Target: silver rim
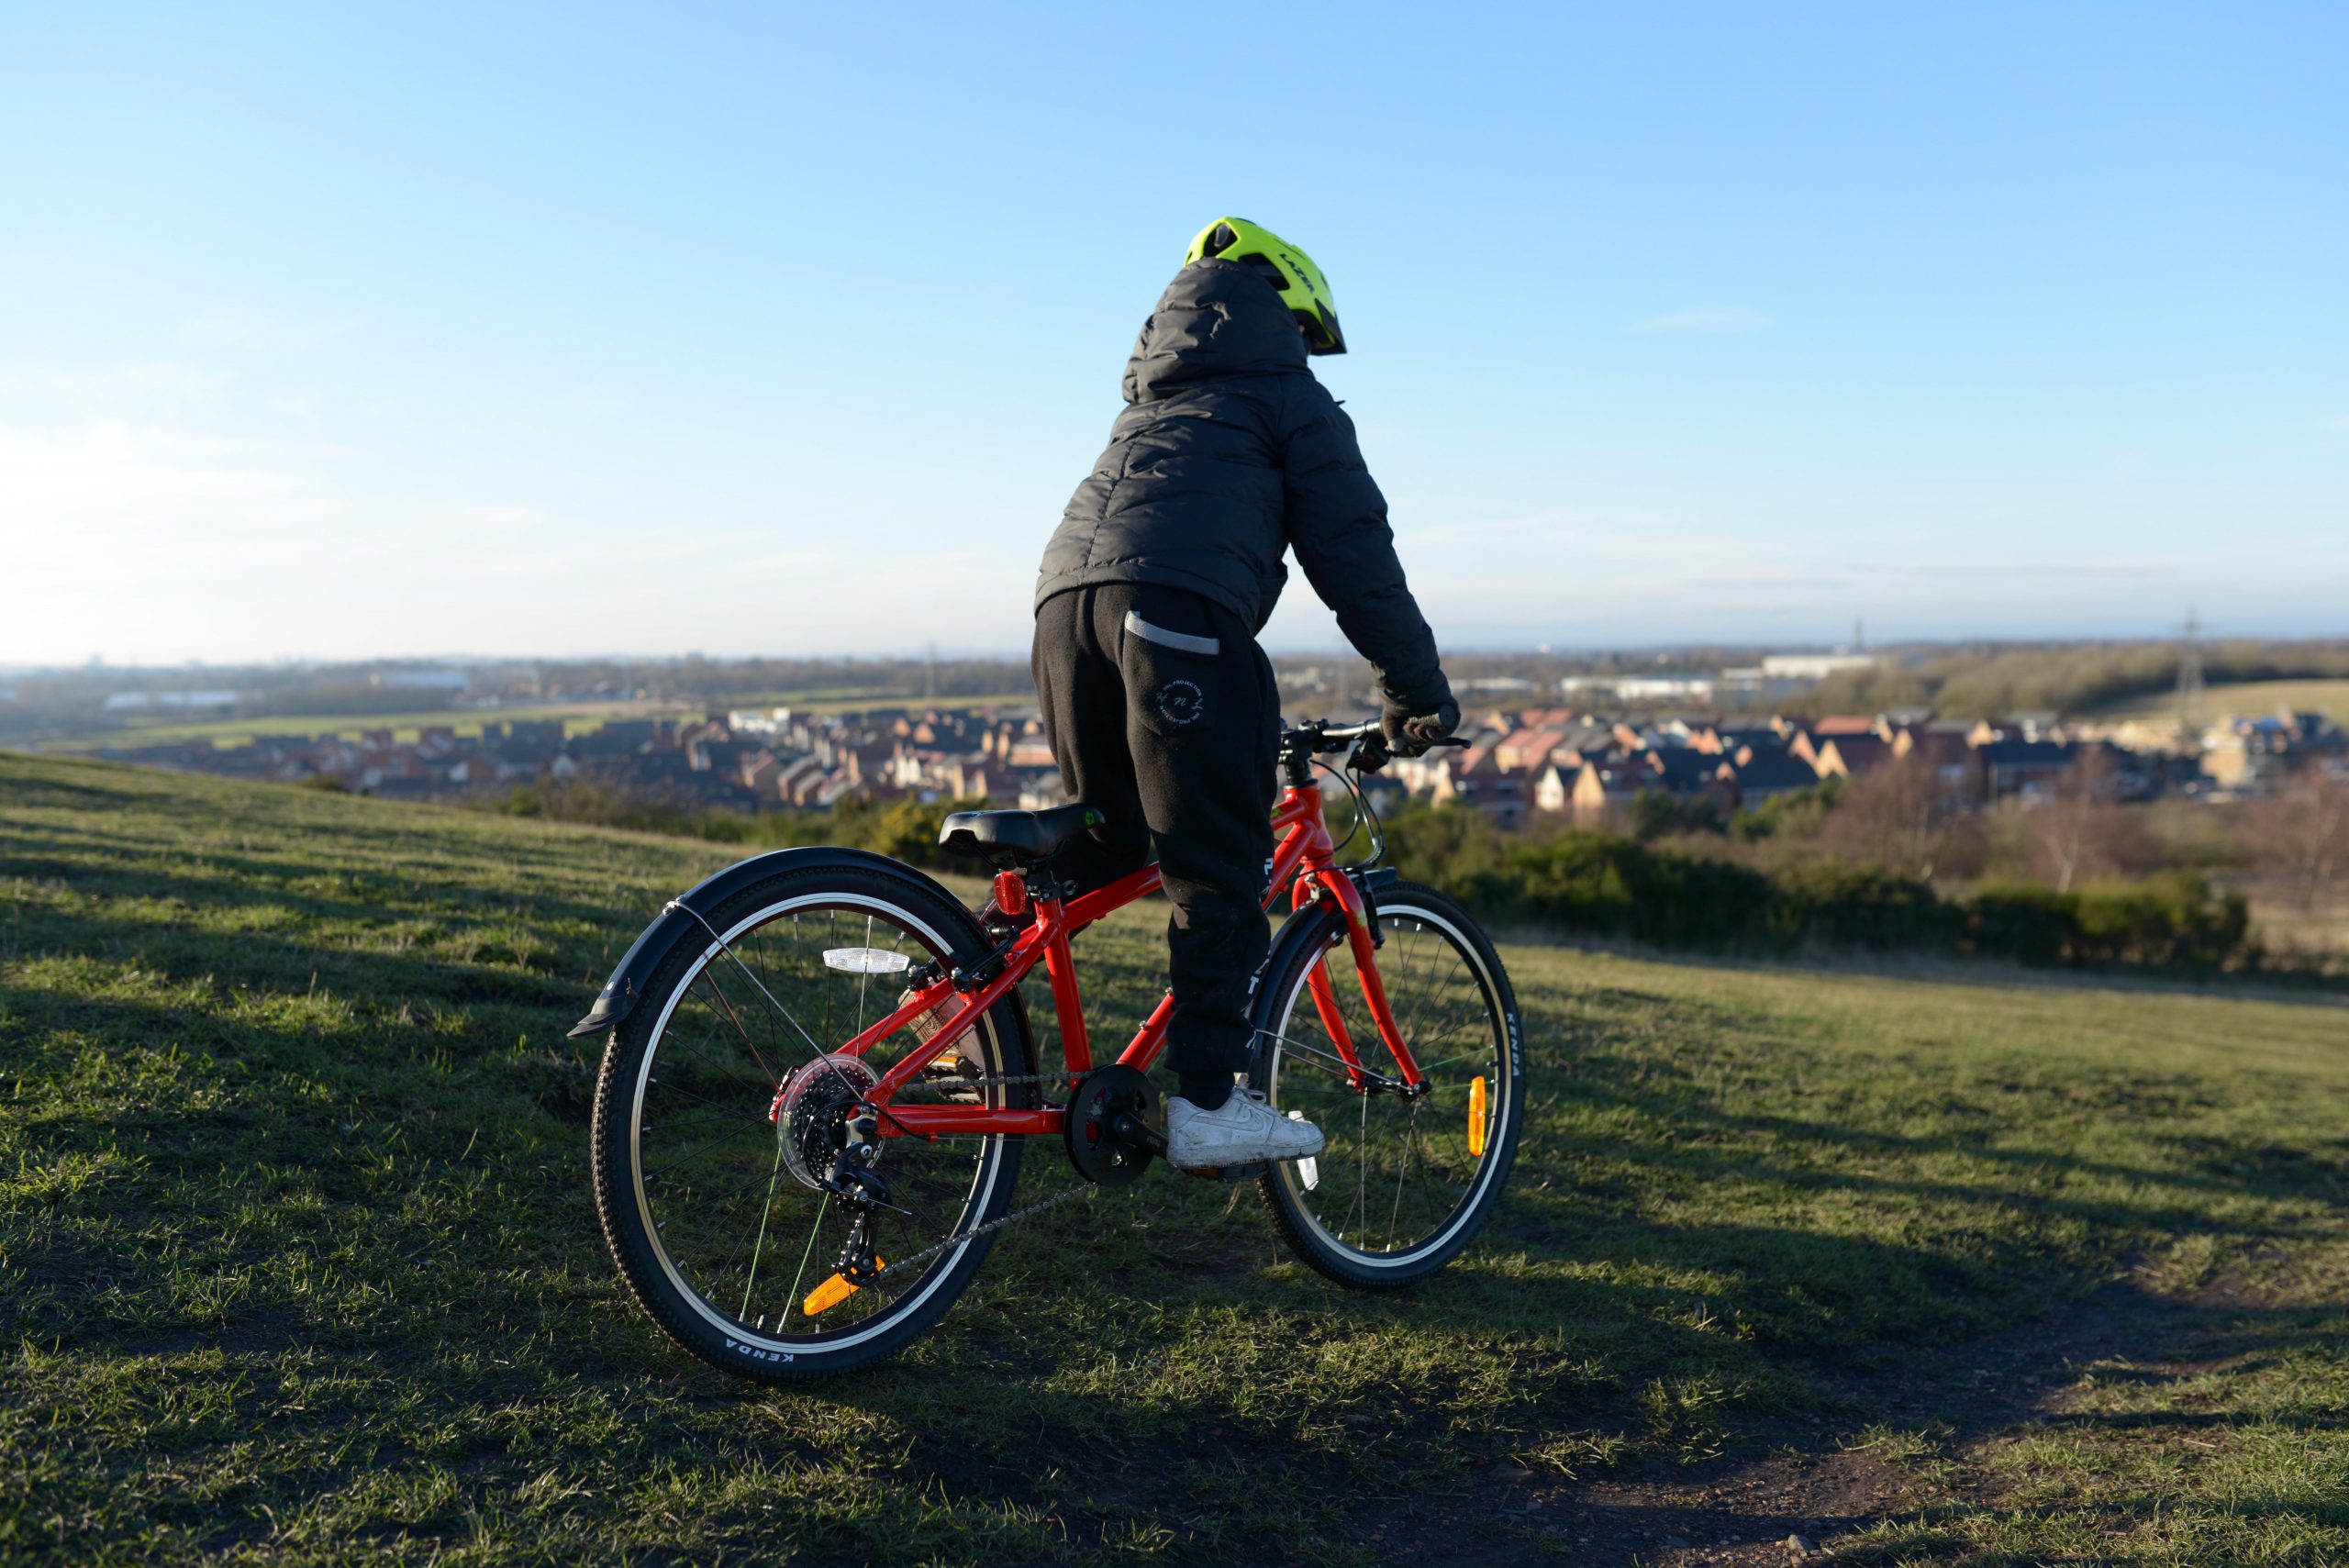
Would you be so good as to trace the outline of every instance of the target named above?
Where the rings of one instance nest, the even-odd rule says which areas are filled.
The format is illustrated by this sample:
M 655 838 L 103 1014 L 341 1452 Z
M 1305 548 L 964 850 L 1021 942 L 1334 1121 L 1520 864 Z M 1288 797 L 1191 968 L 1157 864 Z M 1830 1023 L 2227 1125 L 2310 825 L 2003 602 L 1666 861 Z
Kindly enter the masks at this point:
M 1278 1034 L 1270 1045 L 1269 1096 L 1277 1109 L 1299 1109 L 1320 1125 L 1329 1145 L 1311 1165 L 1293 1161 L 1275 1167 L 1286 1204 L 1329 1248 L 1365 1269 L 1410 1268 L 1443 1248 L 1474 1219 L 1500 1167 L 1499 1130 L 1508 1125 L 1517 1081 L 1497 980 L 1460 926 L 1438 910 L 1399 899 L 1379 906 L 1387 939 L 1378 967 L 1406 1040 L 1434 1085 L 1424 1100 L 1353 1094 L 1338 1074 L 1339 1061 L 1308 989 L 1313 973 L 1328 966 L 1342 1018 L 1364 1065 L 1392 1070 L 1393 1062 L 1379 1044 L 1357 985 L 1349 950 L 1341 942 L 1303 970 L 1283 1003 Z M 1467 1154 L 1468 1080 L 1480 1074 L 1486 1078 L 1485 1142 L 1481 1157 Z M 1448 1008 L 1436 996 L 1446 989 L 1454 994 Z
M 648 1115 L 648 1094 L 680 1005 L 715 963 L 731 967 L 728 948 L 756 969 L 755 951 L 744 951 L 744 938 L 797 912 L 819 906 L 829 912 L 868 910 L 863 945 L 874 945 L 874 917 L 884 916 L 901 929 L 886 933 L 900 940 L 908 935 L 928 950 L 924 956 L 946 953 L 950 945 L 936 928 L 902 906 L 856 894 L 813 892 L 771 904 L 742 917 L 702 951 L 664 999 L 641 1057 L 629 1101 L 629 1172 L 633 1200 L 651 1251 L 674 1293 L 734 1348 L 775 1360 L 852 1350 L 916 1312 L 942 1286 L 971 1244 L 966 1241 L 940 1255 L 908 1287 L 885 1298 L 879 1309 L 852 1327 L 784 1336 L 715 1307 L 688 1279 L 663 1234 L 667 1222 L 656 1217 L 642 1143 Z M 821 1202 L 804 1234 L 780 1238 L 795 1265 L 795 1287 L 774 1319 L 777 1328 L 793 1317 L 799 1293 L 832 1273 L 833 1259 L 819 1240 L 829 1210 Z M 963 1229 L 991 1203 L 1004 1162 L 1003 1139 L 979 1139 L 973 1177 L 954 1230 Z M 860 992 L 862 1022 L 830 1040 L 823 1024 L 807 1026 L 828 1049 L 850 1038 L 895 1006 L 894 992 L 877 998 L 868 984 Z M 744 1296 L 747 1308 L 777 1199 L 789 1177 L 771 1177 Z M 796 1033 L 788 1042 L 796 1053 L 779 1061 L 780 1051 L 763 1051 L 773 1075 L 785 1074 L 816 1054 Z M 990 1063 L 1003 1060 L 991 1017 L 979 1024 Z M 790 1026 L 778 1023 L 775 1040 L 781 1041 Z M 764 1124 L 764 1102 L 751 1107 Z M 804 1195 L 807 1190 L 792 1184 L 791 1192 Z M 739 991 L 751 993 L 746 977 Z

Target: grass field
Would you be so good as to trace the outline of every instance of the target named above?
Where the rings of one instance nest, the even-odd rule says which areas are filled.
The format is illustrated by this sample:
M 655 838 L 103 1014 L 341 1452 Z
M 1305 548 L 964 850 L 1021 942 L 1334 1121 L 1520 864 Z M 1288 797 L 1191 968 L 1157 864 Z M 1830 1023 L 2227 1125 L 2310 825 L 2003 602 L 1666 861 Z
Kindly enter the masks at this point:
M 50 751 L 87 751 L 99 747 L 131 747 L 204 740 L 220 747 L 267 737 L 330 735 L 355 740 L 370 729 L 391 729 L 397 740 L 413 740 L 424 727 L 447 727 L 459 735 L 480 735 L 484 725 L 562 719 L 570 735 L 597 728 L 610 719 L 682 716 L 720 709 L 767 708 L 781 706 L 807 712 L 839 713 L 889 708 L 952 710 L 1000 706 L 1033 705 L 1033 693 L 929 698 L 846 688 L 815 694 L 769 693 L 699 704 L 644 701 L 542 704 L 488 709 L 447 709 L 360 715 L 280 716 L 256 718 L 175 722 L 166 718 L 134 720 L 124 728 L 47 742 L 39 749 Z
M 2080 984 L 1956 968 L 1913 975 L 1660 963 L 1562 947 L 1510 946 L 1536 1079 L 1513 1195 L 1485 1240 L 1446 1274 L 1398 1297 L 1344 1294 L 1280 1257 L 1246 1195 L 1161 1173 L 1016 1231 L 937 1333 L 895 1362 L 849 1382 L 784 1393 L 733 1383 L 676 1351 L 632 1308 L 601 1250 L 585 1174 L 592 1045 L 563 1040 L 613 958 L 662 898 L 718 863 L 715 847 L 55 760 L 0 759 L 0 1562 L 646 1562 L 1785 1563 L 1796 1532 L 1850 1563 L 2334 1563 L 2348 1561 L 2349 1014 L 2333 999 Z M 1157 988 L 1152 922 L 1141 913 L 1087 937 L 1097 1020 L 1135 1018 Z M 1040 1147 L 1021 1180 L 1030 1198 L 1074 1179 Z
M 808 692 L 774 692 L 730 699 L 729 706 L 741 708 L 788 707 L 796 712 L 848 713 L 896 708 L 918 712 L 931 709 L 951 711 L 998 706 L 1033 706 L 1036 700 L 1033 690 L 974 695 L 929 696 L 885 691 L 838 688 Z
M 479 735 L 485 725 L 562 719 L 569 734 L 596 728 L 613 718 L 643 718 L 701 711 L 681 704 L 629 701 L 532 705 L 490 709 L 444 709 L 360 715 L 287 716 L 189 722 L 134 722 L 127 728 L 57 741 L 43 747 L 50 751 L 86 751 L 98 747 L 134 747 L 199 740 L 222 746 L 267 737 L 294 736 L 307 738 L 330 735 L 355 740 L 370 729 L 391 729 L 399 740 L 414 740 L 426 727 L 445 727 L 461 735 Z
M 2337 723 L 2349 724 L 2349 680 L 2299 679 L 2214 684 L 2207 686 L 2202 706 L 2206 720 L 2224 715 L 2267 716 L 2287 706 L 2299 711 L 2323 712 Z M 2105 720 L 2171 718 L 2176 712 L 2176 698 L 2172 692 L 2134 698 L 2094 709 L 2088 717 Z

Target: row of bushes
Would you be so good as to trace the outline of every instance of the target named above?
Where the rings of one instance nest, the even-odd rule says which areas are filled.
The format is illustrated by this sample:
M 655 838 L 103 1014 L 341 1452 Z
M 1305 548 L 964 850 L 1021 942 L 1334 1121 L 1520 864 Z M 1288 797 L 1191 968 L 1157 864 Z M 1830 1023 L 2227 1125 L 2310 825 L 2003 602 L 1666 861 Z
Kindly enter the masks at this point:
M 2248 966 L 2258 960 L 2243 899 L 2215 891 L 2199 873 L 2173 872 L 2138 882 L 2094 884 L 2066 892 L 2029 881 L 1988 884 L 1963 896 L 1943 895 L 1923 881 L 1827 858 L 1807 860 L 1773 872 L 1643 843 L 1608 832 L 1569 827 L 1504 836 L 1471 814 L 1413 809 L 1386 826 L 1390 858 L 1408 876 L 1446 888 L 1486 917 L 1553 925 L 1665 947 L 1773 953 L 1813 946 L 1991 955 L 2043 965 L 2120 964 L 2200 973 Z
M 1941 895 L 1923 881 L 1826 858 L 1806 859 L 1774 873 L 1584 828 L 1500 833 L 1477 813 L 1410 807 L 1386 825 L 1389 861 L 1409 877 L 1446 889 L 1488 919 L 1550 925 L 1666 948 L 1778 953 L 1816 947 L 1994 955 L 2039 965 L 2129 965 L 2205 974 L 2257 962 L 2242 899 L 2214 892 L 2200 875 L 2186 872 L 2064 892 L 2028 881 L 1987 885 L 1964 897 Z M 670 805 L 583 781 L 528 786 L 500 799 L 495 808 L 514 814 L 696 836 L 754 851 L 801 844 L 842 843 L 935 868 L 954 864 L 935 843 L 942 817 L 971 803 L 848 800 L 829 812 L 735 813 Z

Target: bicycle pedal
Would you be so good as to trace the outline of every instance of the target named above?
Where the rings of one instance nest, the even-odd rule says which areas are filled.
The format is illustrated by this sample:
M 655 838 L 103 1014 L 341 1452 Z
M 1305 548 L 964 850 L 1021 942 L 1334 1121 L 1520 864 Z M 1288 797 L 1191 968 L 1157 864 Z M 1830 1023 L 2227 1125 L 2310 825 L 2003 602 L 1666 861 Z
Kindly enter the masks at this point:
M 927 1063 L 919 1075 L 919 1082 L 926 1087 L 941 1091 L 949 1103 L 975 1106 L 985 1103 L 981 1090 L 967 1081 L 982 1075 L 973 1071 L 967 1060 L 953 1056 L 941 1056 Z
M 1255 1181 L 1263 1177 L 1270 1168 L 1268 1162 L 1260 1162 L 1223 1167 L 1210 1167 L 1185 1169 L 1184 1173 L 1197 1178 L 1232 1184 Z
M 811 1291 L 803 1301 L 801 1309 L 804 1316 L 812 1319 L 845 1300 L 861 1287 L 857 1282 L 850 1280 L 845 1274 L 836 1273 Z M 875 1271 L 885 1269 L 885 1262 L 875 1255 L 872 1262 Z

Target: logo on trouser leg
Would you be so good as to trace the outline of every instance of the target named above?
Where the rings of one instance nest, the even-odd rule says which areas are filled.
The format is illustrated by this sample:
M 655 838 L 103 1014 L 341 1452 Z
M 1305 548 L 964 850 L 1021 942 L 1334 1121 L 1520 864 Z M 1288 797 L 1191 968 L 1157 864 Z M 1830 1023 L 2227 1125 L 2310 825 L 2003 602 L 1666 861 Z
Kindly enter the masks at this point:
M 1197 724 L 1204 718 L 1207 706 L 1204 692 L 1197 684 L 1186 679 L 1176 679 L 1160 686 L 1151 699 L 1159 716 L 1171 726 L 1186 727 Z

